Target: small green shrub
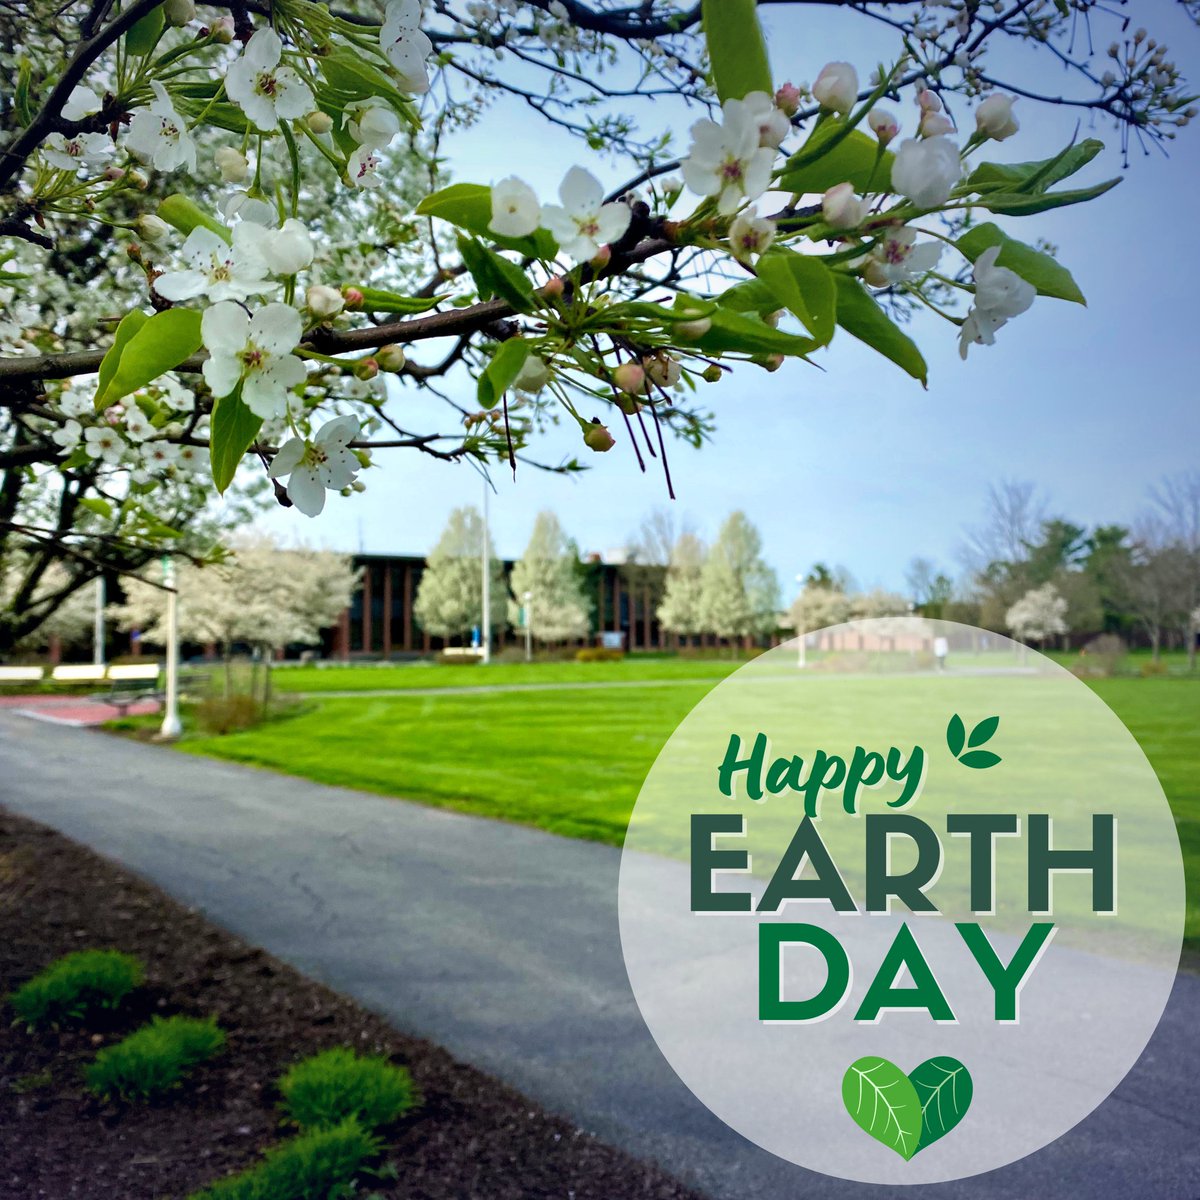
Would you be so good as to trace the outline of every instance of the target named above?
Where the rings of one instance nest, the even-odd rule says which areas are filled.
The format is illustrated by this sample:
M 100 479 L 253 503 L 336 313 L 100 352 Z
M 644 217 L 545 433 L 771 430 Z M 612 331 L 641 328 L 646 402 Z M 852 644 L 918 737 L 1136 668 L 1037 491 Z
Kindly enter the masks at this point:
M 261 1163 L 240 1174 L 226 1178 L 192 1195 L 188 1200 L 329 1200 L 350 1194 L 354 1178 L 380 1149 L 380 1142 L 351 1117 L 339 1125 L 302 1134 L 267 1151 Z
M 1152 659 L 1142 663 L 1140 667 L 1140 674 L 1144 677 L 1154 677 L 1164 675 L 1168 672 L 1168 667 L 1166 663 L 1160 660 L 1156 661 Z
M 575 653 L 575 661 L 582 663 L 615 662 L 623 661 L 625 655 L 623 650 L 595 646 L 579 648 Z
M 212 1017 L 205 1020 L 177 1016 L 168 1018 L 157 1017 L 118 1043 L 101 1050 L 85 1073 L 88 1089 L 101 1097 L 147 1100 L 177 1086 L 195 1066 L 211 1057 L 223 1048 L 226 1039 Z
M 19 1020 L 31 1028 L 81 1019 L 94 1010 L 113 1009 L 143 981 L 144 970 L 140 961 L 132 956 L 113 950 L 92 949 L 71 953 L 58 960 L 14 992 L 8 999 Z
M 357 1056 L 351 1049 L 333 1048 L 296 1064 L 280 1079 L 279 1086 L 288 1116 L 304 1129 L 328 1127 L 353 1116 L 368 1130 L 385 1125 L 414 1108 L 420 1101 L 419 1093 L 407 1069 L 395 1066 L 382 1057 Z
M 209 735 L 222 736 L 232 733 L 246 731 L 260 724 L 263 719 L 262 705 L 254 696 L 242 693 L 233 693 L 227 696 L 209 696 L 202 700 L 195 708 L 196 722 L 202 732 Z

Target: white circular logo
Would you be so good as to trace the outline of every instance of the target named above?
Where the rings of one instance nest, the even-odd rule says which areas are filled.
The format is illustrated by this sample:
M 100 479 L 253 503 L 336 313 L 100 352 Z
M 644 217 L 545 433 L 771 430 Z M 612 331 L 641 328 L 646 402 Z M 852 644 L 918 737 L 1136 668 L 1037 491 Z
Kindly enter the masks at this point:
M 693 1093 L 734 1130 L 785 1160 L 838 1177 L 872 1183 L 934 1183 L 998 1168 L 1056 1140 L 1103 1101 L 1135 1062 L 1159 1020 L 1174 981 L 1183 929 L 1185 883 L 1174 821 L 1158 780 L 1135 740 L 1090 688 L 1050 660 L 993 633 L 919 617 L 848 623 L 768 652 L 735 673 L 707 696 L 676 729 L 642 786 L 625 841 L 620 878 L 620 925 L 625 962 L 640 1010 L 664 1055 Z

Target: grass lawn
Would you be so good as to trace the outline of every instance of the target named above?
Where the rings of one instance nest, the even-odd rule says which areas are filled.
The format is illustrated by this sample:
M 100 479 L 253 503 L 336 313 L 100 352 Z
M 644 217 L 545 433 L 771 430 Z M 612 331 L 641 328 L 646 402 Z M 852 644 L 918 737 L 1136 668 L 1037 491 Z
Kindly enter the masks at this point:
M 436 696 L 429 695 L 316 699 L 297 716 L 224 737 L 187 737 L 179 749 L 273 769 L 327 783 L 426 801 L 435 805 L 535 825 L 555 833 L 620 845 L 637 792 L 657 753 L 677 724 L 712 686 L 712 680 L 736 665 L 708 660 L 629 660 L 612 664 L 538 664 L 490 667 L 485 676 L 492 683 L 595 681 L 676 678 L 676 684 L 659 687 Z M 1133 732 L 1158 774 L 1176 815 L 1189 883 L 1188 936 L 1191 946 L 1200 950 L 1200 679 L 1158 677 L 1097 679 L 1091 685 Z M 424 669 L 399 666 L 347 673 L 413 678 L 408 687 L 457 686 L 460 675 L 482 683 L 479 667 Z M 296 671 L 277 681 L 281 689 L 300 690 Z M 305 672 L 336 680 L 338 669 Z
M 580 663 L 574 662 L 494 663 L 485 668 L 474 665 L 442 665 L 427 661 L 399 664 L 277 668 L 274 675 L 278 690 L 299 693 L 425 689 L 449 687 L 510 686 L 527 684 L 669 680 L 699 680 L 709 683 L 721 679 L 743 663 L 726 658 L 638 657 L 615 662 Z

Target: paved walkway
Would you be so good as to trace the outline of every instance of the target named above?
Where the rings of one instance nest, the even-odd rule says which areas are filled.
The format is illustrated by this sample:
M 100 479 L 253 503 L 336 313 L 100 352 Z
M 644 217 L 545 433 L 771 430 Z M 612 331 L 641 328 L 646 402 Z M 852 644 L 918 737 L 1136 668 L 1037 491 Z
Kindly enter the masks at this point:
M 41 725 L 0 710 L 0 804 L 53 826 L 125 864 L 229 928 L 388 1016 L 399 1028 L 429 1037 L 612 1142 L 658 1162 L 722 1200 L 842 1200 L 851 1197 L 917 1200 L 912 1189 L 875 1189 L 804 1172 L 745 1143 L 692 1098 L 661 1057 L 641 1022 L 628 987 L 618 942 L 616 907 L 618 852 L 608 847 L 561 839 L 540 832 L 315 784 L 79 730 Z M 920 1189 L 921 1200 L 1198 1200 L 1200 1190 L 1200 978 L 1181 975 L 1162 1026 L 1135 1070 L 1101 1109 L 1055 1145 L 1008 1168 L 969 1180 Z
M 161 705 L 155 700 L 136 701 L 122 707 L 88 696 L 57 696 L 46 694 L 35 694 L 26 696 L 0 695 L 0 708 L 14 711 L 20 715 L 51 724 L 75 727 L 97 726 L 122 716 L 151 714 L 160 710 Z

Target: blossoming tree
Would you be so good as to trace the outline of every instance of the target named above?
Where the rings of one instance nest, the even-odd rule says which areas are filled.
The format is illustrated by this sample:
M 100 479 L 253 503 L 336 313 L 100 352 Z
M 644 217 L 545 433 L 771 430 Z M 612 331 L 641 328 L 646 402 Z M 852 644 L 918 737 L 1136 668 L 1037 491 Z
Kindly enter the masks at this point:
M 95 569 L 178 542 L 187 519 L 162 520 L 153 498 L 179 481 L 221 494 L 239 477 L 270 478 L 278 501 L 316 517 L 328 491 L 361 491 L 381 449 L 401 449 L 480 464 L 536 462 L 538 437 L 552 419 L 579 423 L 581 455 L 621 448 L 669 476 L 668 435 L 702 440 L 728 373 L 816 363 L 833 338 L 854 337 L 921 383 L 928 373 L 921 349 L 893 318 L 897 305 L 923 306 L 945 318 L 965 355 L 1041 298 L 1083 300 L 1066 266 L 1011 231 L 1010 221 L 1100 197 L 1116 180 L 1074 182 L 1102 148 L 1090 137 L 1041 162 L 991 161 L 1037 104 L 1064 104 L 1112 121 L 1124 139 L 1169 140 L 1194 112 L 1164 48 L 1143 31 L 1123 31 L 1099 63 L 1076 47 L 1101 41 L 1106 8 L 1089 0 L 1009 0 L 897 6 L 865 0 L 856 11 L 897 31 L 896 57 L 868 73 L 834 60 L 808 85 L 788 82 L 769 59 L 754 0 L 436 0 L 347 0 L 342 8 L 302 0 L 71 0 L 20 16 L 0 7 L 0 55 L 13 86 L 0 111 L 0 550 L 31 540 Z M 585 164 L 570 167 L 553 199 L 518 178 L 471 181 L 471 165 L 442 151 L 471 110 L 470 101 L 504 93 L 524 101 L 532 115 L 578 134 Z M 19 520 L 23 497 L 49 479 L 78 482 L 114 516 L 101 541 L 71 523 Z M 1062 95 L 993 71 L 989 47 L 1005 41 L 1067 67 Z M 701 111 L 688 133 L 650 128 L 617 110 L 668 95 Z M 445 397 L 448 425 L 413 429 L 403 398 L 414 387 Z M 773 19 L 803 21 L 805 0 L 771 0 Z M 474 379 L 472 400 L 441 381 L 465 370 Z M 599 149 L 626 161 L 624 172 L 600 165 Z

